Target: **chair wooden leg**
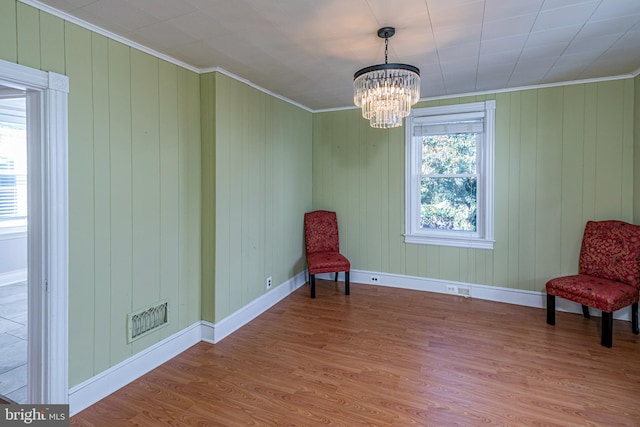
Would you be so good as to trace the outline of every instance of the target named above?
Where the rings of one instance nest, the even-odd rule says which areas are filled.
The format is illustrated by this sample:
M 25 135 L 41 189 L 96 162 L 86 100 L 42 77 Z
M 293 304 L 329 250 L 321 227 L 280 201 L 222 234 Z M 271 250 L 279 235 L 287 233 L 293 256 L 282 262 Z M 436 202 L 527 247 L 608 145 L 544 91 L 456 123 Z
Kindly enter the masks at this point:
M 602 328 L 601 345 L 610 348 L 612 347 L 612 332 L 613 322 L 612 313 L 602 311 Z
M 639 334 L 638 317 L 638 303 L 634 303 L 632 306 L 632 330 L 635 335 Z
M 555 295 L 547 294 L 547 324 L 551 325 L 555 325 Z
M 350 295 L 350 284 L 349 271 L 346 271 L 345 274 L 345 295 Z
M 588 319 L 590 319 L 589 307 L 585 305 L 582 305 L 582 309 L 584 317 Z
M 334 281 L 337 282 L 338 280 L 338 272 L 335 272 L 335 276 Z
M 310 283 L 311 293 L 310 297 L 312 298 L 316 298 L 315 279 L 315 275 L 311 274 L 310 275 Z

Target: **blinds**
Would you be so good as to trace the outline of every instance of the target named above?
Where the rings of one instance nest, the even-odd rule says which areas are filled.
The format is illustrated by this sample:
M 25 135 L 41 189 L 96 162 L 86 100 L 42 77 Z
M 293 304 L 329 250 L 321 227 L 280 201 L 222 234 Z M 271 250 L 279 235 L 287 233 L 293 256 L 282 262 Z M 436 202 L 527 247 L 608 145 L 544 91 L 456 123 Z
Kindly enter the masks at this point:
M 413 121 L 413 135 L 418 137 L 423 136 L 462 133 L 482 133 L 484 130 L 484 111 L 466 113 L 416 117 Z
M 418 137 L 422 136 L 464 133 L 482 133 L 484 129 L 484 123 L 482 119 L 475 120 L 450 122 L 435 123 L 415 124 L 413 135 Z

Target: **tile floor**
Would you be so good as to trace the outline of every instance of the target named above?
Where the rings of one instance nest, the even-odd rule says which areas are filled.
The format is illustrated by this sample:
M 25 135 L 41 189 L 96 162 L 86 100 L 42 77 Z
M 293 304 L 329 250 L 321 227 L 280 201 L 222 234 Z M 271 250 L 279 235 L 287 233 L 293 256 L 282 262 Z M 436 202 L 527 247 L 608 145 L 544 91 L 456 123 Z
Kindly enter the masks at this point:
M 25 403 L 27 399 L 27 282 L 22 282 L 9 285 L 0 286 L 0 395 L 8 398 L 17 403 Z

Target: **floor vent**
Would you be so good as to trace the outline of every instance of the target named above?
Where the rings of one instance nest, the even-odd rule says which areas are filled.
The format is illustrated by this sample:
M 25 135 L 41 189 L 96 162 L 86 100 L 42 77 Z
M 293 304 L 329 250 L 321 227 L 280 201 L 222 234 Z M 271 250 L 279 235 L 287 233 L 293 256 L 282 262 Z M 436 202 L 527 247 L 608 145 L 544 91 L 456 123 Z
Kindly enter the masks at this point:
M 129 343 L 138 339 L 168 324 L 168 301 L 164 301 L 152 306 L 127 314 L 128 338 Z

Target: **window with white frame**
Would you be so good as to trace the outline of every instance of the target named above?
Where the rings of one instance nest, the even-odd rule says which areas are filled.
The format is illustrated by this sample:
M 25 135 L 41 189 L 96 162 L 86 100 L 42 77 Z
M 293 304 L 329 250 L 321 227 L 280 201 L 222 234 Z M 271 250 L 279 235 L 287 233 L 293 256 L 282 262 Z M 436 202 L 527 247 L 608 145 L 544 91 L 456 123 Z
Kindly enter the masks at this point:
M 406 121 L 406 152 L 405 243 L 412 243 L 487 249 L 493 249 L 494 238 L 493 213 L 493 197 L 495 100 L 481 102 L 414 109 Z
M 26 129 L 25 96 L 14 98 L 0 98 L 0 231 L 25 227 L 27 222 L 27 154 Z

